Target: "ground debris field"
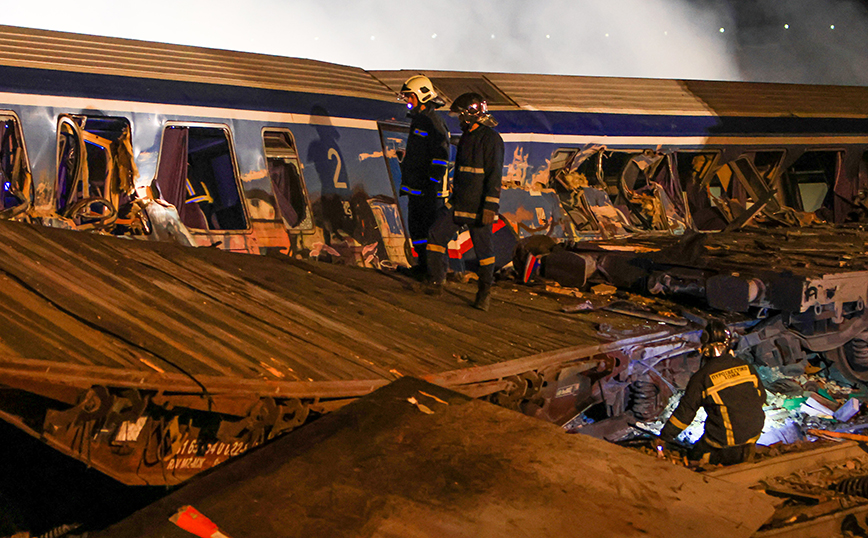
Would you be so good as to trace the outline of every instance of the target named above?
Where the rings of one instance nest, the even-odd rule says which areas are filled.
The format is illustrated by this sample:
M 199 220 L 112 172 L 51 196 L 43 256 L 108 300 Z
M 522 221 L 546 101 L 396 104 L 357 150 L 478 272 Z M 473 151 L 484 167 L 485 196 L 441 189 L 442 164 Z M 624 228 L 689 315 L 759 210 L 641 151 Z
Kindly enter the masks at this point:
M 231 537 L 331 536 L 432 537 L 572 536 L 609 536 L 730 537 L 749 536 L 774 512 L 770 501 L 746 488 L 704 476 L 587 436 L 566 434 L 558 427 L 407 377 L 221 467 L 193 479 L 172 494 L 93 537 L 99 538 L 182 537 L 191 536 L 168 519 L 184 506 L 192 506 Z

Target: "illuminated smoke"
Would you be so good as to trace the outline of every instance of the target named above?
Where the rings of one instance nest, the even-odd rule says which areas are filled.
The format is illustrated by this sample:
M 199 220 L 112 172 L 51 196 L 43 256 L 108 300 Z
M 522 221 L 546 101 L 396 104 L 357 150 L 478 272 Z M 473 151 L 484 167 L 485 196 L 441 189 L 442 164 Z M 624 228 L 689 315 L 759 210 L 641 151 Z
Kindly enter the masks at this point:
M 867 75 L 865 8 L 854 0 L 739 0 L 731 2 L 716 0 L 417 0 L 247 0 L 156 0 L 143 4 L 91 0 L 86 6 L 40 0 L 5 5 L 3 23 L 7 24 L 316 59 L 371 69 L 433 69 L 669 78 L 864 83 Z M 838 24 L 833 32 L 827 26 Z

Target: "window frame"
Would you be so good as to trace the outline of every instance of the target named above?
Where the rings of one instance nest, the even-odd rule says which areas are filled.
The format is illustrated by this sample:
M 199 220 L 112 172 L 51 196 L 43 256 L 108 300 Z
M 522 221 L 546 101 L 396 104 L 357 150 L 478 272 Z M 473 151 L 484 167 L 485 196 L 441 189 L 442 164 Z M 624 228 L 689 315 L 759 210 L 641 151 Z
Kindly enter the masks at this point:
M 841 173 L 841 168 L 845 161 L 847 154 L 846 148 L 840 147 L 808 147 L 803 150 L 789 166 L 787 169 L 782 169 L 780 179 L 782 183 L 787 180 L 786 175 L 790 169 L 802 158 L 809 153 L 816 153 L 820 152 L 837 154 L 835 161 L 835 168 L 832 175 L 831 183 L 827 183 L 827 189 L 824 194 L 823 199 L 828 196 L 830 192 L 834 192 L 835 185 L 838 177 Z M 799 211 L 810 212 L 815 212 L 824 207 L 821 199 L 820 206 L 813 210 L 808 210 L 804 208 L 804 202 L 801 191 L 799 188 L 800 183 L 795 183 L 792 187 L 792 193 L 798 195 L 798 208 L 790 204 L 790 200 L 787 200 L 787 205 Z
M 280 223 L 290 233 L 311 234 L 316 232 L 316 228 L 313 216 L 313 208 L 304 173 L 304 166 L 301 160 L 296 139 L 294 135 L 290 129 L 285 127 L 264 126 L 261 130 L 260 135 L 267 174 L 275 201 L 276 221 Z M 294 149 L 295 154 L 289 158 L 294 157 L 298 165 L 298 172 L 300 184 L 300 188 L 303 195 L 306 212 L 304 218 L 300 222 L 298 226 L 291 227 L 287 226 L 279 207 L 277 200 L 273 182 L 271 178 L 268 161 L 271 157 L 265 142 L 265 138 L 266 132 L 274 132 L 285 133 L 289 138 Z M 273 158 L 288 158 L 286 157 L 274 156 Z
M 23 172 L 25 176 L 31 178 L 23 186 L 27 192 L 21 192 L 26 196 L 22 203 L 17 206 L 0 210 L 0 217 L 7 218 L 13 218 L 30 209 L 35 203 L 34 195 L 35 197 L 34 185 L 32 178 L 32 170 L 29 159 L 29 152 L 28 152 L 24 135 L 24 127 L 19 116 L 15 111 L 3 109 L 0 112 L 0 121 L 13 121 L 15 125 L 15 132 L 23 152 L 22 162 Z M 11 184 L 14 178 L 8 178 Z
M 246 227 L 241 229 L 207 229 L 187 227 L 190 233 L 194 235 L 250 234 L 253 230 L 253 224 L 247 208 L 248 200 L 247 194 L 243 187 L 237 156 L 233 130 L 228 124 L 215 122 L 203 122 L 176 120 L 171 120 L 163 123 L 161 129 L 159 151 L 154 174 L 154 181 L 156 181 L 163 155 L 163 146 L 166 131 L 171 128 L 181 127 L 192 128 L 210 128 L 222 130 L 228 142 L 229 154 L 232 165 L 236 188 L 238 191 L 241 202 L 241 208 Z M 177 208 L 180 215 L 180 208 Z

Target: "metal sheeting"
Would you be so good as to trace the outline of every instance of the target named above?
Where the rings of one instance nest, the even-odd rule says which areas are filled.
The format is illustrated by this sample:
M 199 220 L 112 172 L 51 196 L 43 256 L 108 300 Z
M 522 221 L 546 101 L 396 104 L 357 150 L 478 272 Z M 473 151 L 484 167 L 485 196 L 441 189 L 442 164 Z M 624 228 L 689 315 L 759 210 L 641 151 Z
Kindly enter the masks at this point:
M 436 83 L 438 77 L 452 79 L 465 77 L 470 80 L 484 78 L 523 110 L 590 112 L 630 114 L 651 114 L 786 117 L 790 116 L 809 117 L 868 118 L 868 88 L 849 86 L 834 86 L 655 79 L 524 74 L 400 70 L 396 71 L 372 71 L 371 73 L 395 91 L 408 76 L 421 73 L 430 77 Z M 507 110 L 512 107 L 494 107 Z
M 641 536 L 747 538 L 775 511 L 769 496 L 667 464 L 638 452 L 583 435 L 567 435 L 553 425 L 411 379 L 404 379 L 188 483 L 160 500 L 107 529 L 90 535 L 96 538 L 173 537 L 191 536 L 168 520 L 183 506 L 192 506 L 228 536 L 327 536 L 494 537 Z M 426 406 L 425 414 L 412 401 Z
M 35 378 L 44 370 L 46 381 L 68 379 L 68 385 L 88 387 L 94 384 L 148 387 L 199 380 L 213 392 L 280 393 L 309 394 L 354 395 L 403 375 L 427 377 L 463 370 L 478 372 L 490 369 L 494 379 L 517 372 L 502 371 L 502 364 L 512 361 L 525 372 L 527 359 L 563 362 L 582 355 L 575 345 L 591 349 L 607 340 L 594 329 L 597 318 L 576 318 L 553 311 L 557 302 L 540 297 L 528 306 L 496 299 L 490 314 L 471 309 L 472 289 L 433 299 L 412 289 L 406 280 L 373 271 L 280 258 L 232 254 L 213 249 L 192 249 L 170 244 L 142 242 L 0 221 L 0 383 L 7 377 Z M 630 330 L 633 336 L 660 330 L 657 326 Z
M 10 66 L 195 82 L 361 97 L 394 101 L 396 96 L 362 69 L 317 61 L 176 45 L 39 30 L 5 26 L 0 26 L 0 64 Z

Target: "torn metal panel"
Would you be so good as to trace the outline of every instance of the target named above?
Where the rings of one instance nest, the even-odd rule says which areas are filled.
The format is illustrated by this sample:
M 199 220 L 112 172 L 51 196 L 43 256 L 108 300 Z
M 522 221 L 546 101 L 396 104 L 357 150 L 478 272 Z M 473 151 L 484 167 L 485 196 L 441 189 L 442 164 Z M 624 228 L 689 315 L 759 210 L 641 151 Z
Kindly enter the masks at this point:
M 675 234 L 683 233 L 687 229 L 685 211 L 672 201 L 664 185 L 668 185 L 671 191 L 673 183 L 672 178 L 672 170 L 669 165 L 669 160 L 665 154 L 648 150 L 632 158 L 622 170 L 619 185 L 619 192 L 635 216 L 646 230 L 660 230 Z

